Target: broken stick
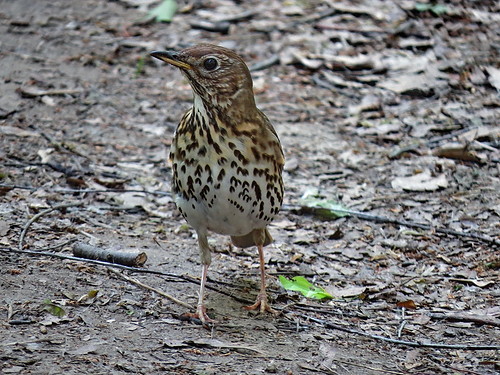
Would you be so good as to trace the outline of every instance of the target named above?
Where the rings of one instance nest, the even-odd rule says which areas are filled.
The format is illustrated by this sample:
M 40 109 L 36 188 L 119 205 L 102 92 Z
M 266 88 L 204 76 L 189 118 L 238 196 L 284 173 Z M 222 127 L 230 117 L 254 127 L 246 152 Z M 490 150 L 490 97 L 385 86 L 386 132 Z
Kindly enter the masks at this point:
M 136 267 L 144 265 L 147 260 L 147 255 L 143 252 L 138 253 L 136 252 L 132 253 L 128 252 L 107 250 L 86 244 L 82 242 L 76 242 L 73 246 L 73 255 L 82 258 L 105 261 L 107 262 Z

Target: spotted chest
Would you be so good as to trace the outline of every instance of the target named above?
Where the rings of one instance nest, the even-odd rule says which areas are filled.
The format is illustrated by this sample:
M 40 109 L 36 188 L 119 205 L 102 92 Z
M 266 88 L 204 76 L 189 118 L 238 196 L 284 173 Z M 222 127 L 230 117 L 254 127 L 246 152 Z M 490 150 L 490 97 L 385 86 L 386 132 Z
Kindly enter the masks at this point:
M 255 132 L 233 132 L 220 125 L 218 119 L 211 119 L 204 113 L 191 110 L 183 118 L 175 134 L 170 155 L 172 162 L 173 176 L 172 185 L 178 208 L 189 223 L 197 230 L 208 230 L 227 235 L 244 235 L 257 228 L 264 228 L 279 211 L 283 198 L 283 187 L 281 175 L 282 165 L 282 155 L 280 145 L 275 133 L 271 131 L 263 137 L 256 137 Z

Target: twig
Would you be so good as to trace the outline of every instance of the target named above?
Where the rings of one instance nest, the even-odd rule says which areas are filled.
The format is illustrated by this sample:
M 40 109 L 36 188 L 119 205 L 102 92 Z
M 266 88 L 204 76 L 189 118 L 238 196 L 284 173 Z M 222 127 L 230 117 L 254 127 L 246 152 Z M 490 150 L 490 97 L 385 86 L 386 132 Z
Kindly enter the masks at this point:
M 63 188 L 59 189 L 48 190 L 51 192 L 56 193 L 111 193 L 115 192 L 120 193 L 134 192 L 154 195 L 169 196 L 172 194 L 168 192 L 158 191 L 152 191 L 137 189 L 119 189 L 115 188 L 103 189 L 80 189 Z M 0 184 L 0 188 L 13 189 L 19 189 L 32 191 L 36 191 L 42 189 L 41 187 L 24 186 L 20 185 Z
M 306 16 L 292 23 L 291 24 L 291 28 L 296 28 L 298 25 L 306 23 L 312 23 L 331 16 L 337 12 L 337 10 L 333 8 L 329 8 L 324 11 L 314 14 Z
M 219 22 L 212 22 L 204 20 L 194 20 L 189 23 L 192 28 L 195 29 L 199 29 L 211 32 L 218 32 L 223 34 L 227 34 L 229 30 L 230 24 L 231 23 L 223 21 Z
M 407 323 L 406 319 L 405 318 L 405 311 L 406 311 L 405 307 L 402 307 L 401 310 L 401 317 L 399 326 L 397 332 L 397 337 L 400 338 L 402 334 L 402 332 Z
M 399 147 L 394 150 L 389 154 L 389 158 L 393 159 L 399 157 L 402 153 L 415 150 L 425 145 L 427 147 L 431 148 L 435 148 L 447 141 L 451 139 L 457 139 L 462 134 L 467 133 L 470 131 L 479 129 L 479 126 L 471 126 L 473 127 L 460 128 L 442 136 L 437 136 L 430 139 L 424 142 L 418 142 L 406 145 Z M 487 149 L 490 151 L 496 151 L 497 149 L 483 144 L 475 140 L 474 142 Z M 407 122 L 403 120 L 404 125 L 412 125 L 407 123 Z
M 328 328 L 342 331 L 366 337 L 399 345 L 414 347 L 423 347 L 443 349 L 480 350 L 500 350 L 500 345 L 484 345 L 478 346 L 472 345 L 450 344 L 425 343 L 405 341 L 390 338 L 378 335 L 370 334 L 346 327 L 324 320 L 286 309 L 278 309 L 284 312 L 292 313 L 306 320 L 320 324 Z M 19 253 L 41 256 L 46 256 L 83 262 L 101 265 L 111 268 L 117 268 L 140 273 L 144 273 L 155 274 L 168 277 L 182 281 L 199 284 L 199 281 L 188 276 L 174 274 L 161 271 L 125 266 L 117 264 L 113 264 L 96 260 L 84 259 L 57 253 L 51 253 L 27 250 L 22 250 L 14 248 L 8 248 L 0 247 L 0 251 Z M 242 302 L 247 303 L 252 302 L 245 299 L 217 289 L 210 285 L 206 285 L 207 288 L 228 296 Z M 435 315 L 436 319 L 442 317 Z M 473 320 L 478 322 L 480 320 Z
M 64 89 L 44 90 L 36 88 L 22 87 L 17 90 L 22 96 L 27 97 L 47 96 L 66 95 L 78 94 L 83 91 L 79 89 Z
M 39 131 L 40 135 L 43 137 L 53 146 L 59 151 L 63 150 L 67 152 L 72 153 L 76 155 L 84 158 L 88 160 L 92 161 L 92 159 L 86 155 L 83 154 L 75 150 L 64 142 L 59 142 L 55 140 L 48 134 L 42 131 Z M 37 131 L 39 130 L 35 128 Z
M 457 321 L 466 322 L 471 322 L 479 324 L 488 325 L 498 327 L 500 327 L 500 320 L 492 316 L 482 315 L 474 315 L 462 313 L 430 313 L 428 314 L 432 319 L 441 320 Z
M 73 245 L 73 254 L 78 257 L 83 258 L 100 260 L 135 267 L 142 266 L 147 260 L 147 255 L 143 252 L 135 252 L 133 253 L 121 251 L 115 251 L 99 248 L 82 242 L 78 242 Z
M 406 320 L 402 320 L 398 328 L 397 333 L 397 337 L 400 338 L 402 334 L 402 332 L 407 323 L 407 321 Z
M 336 362 L 344 364 L 367 369 L 373 371 L 387 373 L 387 374 L 404 375 L 405 373 L 399 371 L 387 370 L 385 369 L 372 367 L 357 363 L 341 360 L 342 359 L 333 358 L 333 361 Z
M 7 252 L 11 252 L 24 254 L 31 255 L 51 257 L 61 259 L 70 260 L 100 265 L 108 267 L 117 268 L 132 271 L 139 273 L 143 273 L 154 274 L 172 278 L 173 279 L 181 280 L 186 282 L 190 282 L 199 285 L 199 282 L 193 278 L 186 276 L 155 270 L 133 267 L 101 261 L 100 260 L 86 259 L 68 255 L 57 253 L 33 250 L 23 250 L 14 248 L 6 247 L 0 247 L 0 251 Z M 210 288 L 208 285 L 205 287 Z
M 37 251 L 46 251 L 58 249 L 70 244 L 71 243 L 77 241 L 74 238 L 63 242 L 59 244 L 54 245 L 42 248 L 38 248 Z
M 354 216 L 366 220 L 381 223 L 386 223 L 421 229 L 428 230 L 432 230 L 436 232 L 448 235 L 459 236 L 471 238 L 498 246 L 500 246 L 500 241 L 485 235 L 474 233 L 461 232 L 444 228 L 436 228 L 428 224 L 418 223 L 375 215 L 357 211 L 338 208 L 340 209 L 328 210 L 334 213 L 336 212 Z M 288 205 L 284 205 L 281 210 L 287 210 L 307 213 L 312 214 L 319 210 L 324 211 L 329 209 L 306 206 Z
M 279 63 L 279 54 L 275 54 L 270 57 L 264 60 L 258 62 L 249 67 L 250 72 L 256 71 L 263 70 L 272 66 L 278 63 Z
M 388 342 L 393 344 L 414 347 L 420 347 L 444 349 L 476 350 L 500 350 L 500 345 L 478 345 L 456 344 L 450 344 L 428 343 L 417 342 L 398 340 L 374 334 L 367 333 L 353 329 L 337 324 L 321 319 L 306 315 L 299 312 L 298 316 L 302 318 L 322 325 L 328 328 L 350 333 L 366 337 L 377 340 Z
M 47 209 L 40 212 L 32 217 L 25 225 L 20 235 L 19 241 L 18 244 L 18 250 L 22 250 L 24 239 L 29 228 L 33 223 L 41 217 L 53 211 L 71 207 L 79 206 L 83 204 L 84 203 L 80 202 L 78 203 L 70 203 L 60 204 Z
M 109 271 L 122 278 L 134 284 L 146 289 L 154 292 L 164 297 L 181 306 L 185 307 L 189 309 L 193 309 L 194 308 L 190 305 L 160 290 L 143 283 L 137 280 L 127 276 L 112 268 L 109 268 Z
M 252 18 L 259 13 L 255 10 L 253 9 L 249 9 L 251 10 L 244 11 L 238 14 L 232 15 L 217 19 L 217 22 L 224 22 L 222 21 L 229 22 L 236 22 Z
M 171 282 L 177 281 L 188 282 L 199 285 L 200 281 L 190 276 L 182 275 L 155 270 L 133 267 L 97 260 L 80 258 L 58 253 L 47 252 L 32 250 L 27 250 L 5 247 L 0 247 L 0 251 L 26 254 L 30 255 L 43 256 L 76 261 L 99 265 L 107 267 L 122 269 L 139 273 L 145 273 L 158 275 L 171 278 Z M 238 296 L 226 291 L 217 288 L 207 283 L 206 288 L 229 297 L 241 303 L 250 304 L 254 301 Z M 209 278 L 207 281 L 212 282 Z

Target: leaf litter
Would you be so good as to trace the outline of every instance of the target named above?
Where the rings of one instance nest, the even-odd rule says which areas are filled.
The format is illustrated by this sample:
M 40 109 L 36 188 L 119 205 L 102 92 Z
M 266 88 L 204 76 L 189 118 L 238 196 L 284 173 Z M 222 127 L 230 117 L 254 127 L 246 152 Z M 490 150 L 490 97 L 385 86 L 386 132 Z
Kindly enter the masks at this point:
M 435 231 L 436 227 L 499 239 L 498 65 L 493 40 L 498 40 L 498 7 L 487 2 L 397 2 L 393 1 L 246 2 L 219 1 L 181 5 L 168 24 L 137 23 L 141 16 L 160 1 L 80 2 L 67 6 L 22 0 L 4 6 L 1 20 L 3 57 L 0 61 L 4 95 L 0 98 L 0 184 L 0 245 L 15 248 L 24 224 L 39 211 L 69 200 L 83 202 L 83 207 L 58 211 L 33 223 L 25 240 L 26 247 L 47 248 L 74 238 L 111 248 L 135 248 L 147 251 L 151 268 L 197 276 L 198 253 L 193 233 L 175 210 L 171 197 L 125 190 L 169 191 L 170 167 L 165 159 L 175 125 L 190 104 L 191 92 L 181 75 L 146 58 L 150 49 L 180 48 L 198 41 L 215 42 L 237 50 L 250 65 L 266 62 L 263 69 L 253 72 L 259 105 L 277 127 L 289 163 L 285 171 L 286 205 L 296 206 L 307 191 L 319 192 L 312 204 L 325 204 L 385 217 L 428 224 L 424 229 L 389 222 L 367 221 L 357 216 L 319 217 L 305 211 L 283 210 L 271 229 L 276 244 L 265 249 L 274 306 L 295 305 L 298 296 L 278 288 L 277 275 L 306 277 L 335 297 L 364 296 L 361 298 L 305 304 L 311 317 L 360 328 L 366 332 L 418 342 L 491 344 L 497 342 L 498 247 L 492 242 Z M 93 265 L 2 252 L 3 309 L 12 312 L 10 324 L 2 330 L 2 342 L 17 343 L 6 347 L 6 371 L 51 371 L 61 362 L 61 347 L 77 372 L 96 373 L 98 360 L 117 365 L 109 371 L 213 373 L 317 373 L 317 353 L 322 352 L 322 370 L 365 374 L 385 372 L 446 374 L 453 371 L 492 374 L 499 369 L 495 351 L 412 349 L 365 339 L 300 317 L 297 309 L 275 317 L 253 317 L 240 309 L 242 303 L 212 290 L 208 298 L 209 309 L 222 323 L 210 333 L 174 318 L 186 311 Z M 258 259 L 253 251 L 231 250 L 224 236 L 213 236 L 214 258 L 210 276 L 222 285 L 208 284 L 252 300 Z M 140 281 L 196 304 L 196 298 L 187 285 L 140 273 Z M 93 290 L 100 292 L 85 303 L 61 306 L 68 314 L 59 319 L 40 307 L 40 295 L 58 305 L 69 290 L 78 298 Z M 165 346 L 166 339 L 187 343 L 183 349 Z M 244 348 L 267 348 L 261 359 Z M 16 351 L 30 345 L 21 362 Z M 116 337 L 113 347 L 101 343 Z M 92 193 L 69 192 L 83 187 Z M 65 323 L 47 324 L 49 317 Z M 69 245 L 56 250 L 68 254 Z M 452 324 L 445 316 L 459 318 Z M 204 339 L 218 340 L 202 345 Z M 41 353 L 47 361 L 36 360 Z

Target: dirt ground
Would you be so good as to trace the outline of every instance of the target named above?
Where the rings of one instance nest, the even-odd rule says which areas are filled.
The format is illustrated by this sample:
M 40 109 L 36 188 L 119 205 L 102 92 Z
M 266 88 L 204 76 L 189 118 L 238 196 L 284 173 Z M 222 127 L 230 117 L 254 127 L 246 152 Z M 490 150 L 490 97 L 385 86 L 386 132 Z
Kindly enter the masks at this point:
M 0 367 L 3 374 L 446 374 L 496 374 L 500 367 L 499 351 L 500 135 L 499 6 L 493 1 L 450 1 L 439 4 L 409 1 L 182 1 L 172 23 L 143 23 L 144 9 L 158 4 L 150 1 L 0 0 Z M 210 329 L 180 318 L 189 309 L 121 277 L 121 273 L 194 306 L 200 269 L 195 233 L 181 218 L 170 198 L 170 167 L 165 158 L 175 127 L 192 100 L 190 86 L 174 68 L 154 62 L 147 53 L 158 49 L 179 49 L 201 41 L 224 45 L 239 52 L 252 68 L 257 102 L 276 127 L 287 157 L 285 206 L 270 228 L 276 242 L 265 249 L 271 303 L 282 312 L 277 316 L 251 314 L 240 307 L 255 298 L 258 286 L 258 260 L 255 249 L 232 249 L 226 237 L 212 235 L 213 255 L 207 299 L 208 312 L 220 323 Z M 143 269 L 165 274 L 118 270 L 118 274 L 99 264 L 13 251 L 18 249 L 71 256 L 74 240 L 111 250 L 144 251 L 149 258 Z M 335 296 L 333 300 L 315 301 L 281 288 L 277 276 L 303 276 Z M 370 217 L 355 215 L 334 219 L 310 207 L 334 202 Z M 44 210 L 62 204 L 68 206 L 49 212 Z

